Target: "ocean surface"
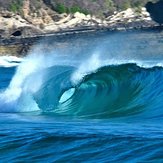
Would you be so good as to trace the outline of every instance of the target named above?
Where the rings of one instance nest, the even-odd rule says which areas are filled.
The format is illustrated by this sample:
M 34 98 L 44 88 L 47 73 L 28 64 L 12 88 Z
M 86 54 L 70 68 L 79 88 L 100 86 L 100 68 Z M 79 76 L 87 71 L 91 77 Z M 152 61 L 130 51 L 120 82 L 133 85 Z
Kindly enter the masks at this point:
M 5 56 L 0 57 L 0 162 L 74 162 L 133 162 L 163 162 L 163 31 L 151 31 L 112 32 L 97 32 L 93 33 L 77 34 L 60 39 L 53 38 L 40 41 L 29 53 L 27 57 L 21 58 Z

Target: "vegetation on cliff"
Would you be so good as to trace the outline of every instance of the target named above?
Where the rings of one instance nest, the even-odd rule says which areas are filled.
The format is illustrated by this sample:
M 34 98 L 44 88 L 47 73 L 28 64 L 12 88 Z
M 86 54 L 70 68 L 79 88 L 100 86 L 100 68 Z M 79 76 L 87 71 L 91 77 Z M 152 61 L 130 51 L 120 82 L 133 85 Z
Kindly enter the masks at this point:
M 82 12 L 86 12 L 90 14 L 101 16 L 103 16 L 106 14 L 111 14 L 115 11 L 120 11 L 125 10 L 128 8 L 137 8 L 145 6 L 146 3 L 150 1 L 155 2 L 158 0 L 88 0 L 68 0 L 70 1 L 64 0 L 43 0 L 44 3 L 52 8 L 53 10 L 58 11 L 61 13 L 66 12 L 74 12 L 74 10 L 77 11 Z
M 46 7 L 46 6 L 59 13 L 74 13 L 78 11 L 79 12 L 87 14 L 92 14 L 97 16 L 101 16 L 103 17 L 107 15 L 107 16 L 111 14 L 115 11 L 119 11 L 124 10 L 131 7 L 132 8 L 138 8 L 144 6 L 145 6 L 146 3 L 150 1 L 154 2 L 158 0 L 88 0 L 67 0 L 30 0 L 30 6 L 31 12 L 35 11 L 36 13 L 39 8 Z M 22 14 L 22 8 L 24 1 L 28 1 L 26 0 L 0 0 L 0 4 L 1 8 L 6 9 L 15 13 L 18 12 L 16 13 Z

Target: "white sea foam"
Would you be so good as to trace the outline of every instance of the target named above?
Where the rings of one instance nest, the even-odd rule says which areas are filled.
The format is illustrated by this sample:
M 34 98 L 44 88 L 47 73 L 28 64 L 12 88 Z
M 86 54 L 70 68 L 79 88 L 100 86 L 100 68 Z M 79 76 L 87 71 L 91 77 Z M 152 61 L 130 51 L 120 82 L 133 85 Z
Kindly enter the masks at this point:
M 27 57 L 26 57 L 18 67 L 16 73 L 12 79 L 9 86 L 8 87 L 2 94 L 1 92 L 1 98 L 0 100 L 9 105 L 13 104 L 12 105 L 13 107 L 19 103 L 19 107 L 23 106 L 22 107 L 21 110 L 28 111 L 31 109 L 34 111 L 39 109 L 37 105 L 34 101 L 30 95 L 30 93 L 37 91 L 42 83 L 42 78 L 41 69 L 42 69 L 48 66 L 45 61 L 45 56 L 43 55 L 31 55 Z M 29 76 L 37 71 L 39 75 L 38 79 L 37 77 L 36 79 L 34 75 L 31 79 Z M 29 81 L 28 82 L 28 77 L 29 79 Z
M 23 58 L 21 58 L 14 56 L 1 56 L 0 59 L 0 67 L 11 67 L 18 66 L 23 60 Z

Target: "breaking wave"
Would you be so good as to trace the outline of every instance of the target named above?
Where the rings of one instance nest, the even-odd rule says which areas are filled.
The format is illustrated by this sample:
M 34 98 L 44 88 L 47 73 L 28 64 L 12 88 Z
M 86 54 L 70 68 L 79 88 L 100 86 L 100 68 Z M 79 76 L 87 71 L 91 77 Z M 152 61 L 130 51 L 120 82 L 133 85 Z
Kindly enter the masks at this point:
M 8 87 L 2 90 L 0 98 L 1 104 L 1 112 L 27 112 L 36 111 L 49 112 L 58 115 L 62 115 L 78 117 L 99 118 L 125 117 L 142 116 L 148 118 L 161 116 L 163 113 L 162 109 L 163 105 L 163 79 L 163 69 L 160 63 L 147 63 L 132 61 L 124 61 L 114 62 L 113 60 L 107 61 L 103 61 L 99 59 L 98 55 L 94 55 L 86 61 L 80 64 L 80 66 L 67 64 L 61 64 L 53 58 L 35 55 L 37 56 L 28 57 L 18 66 L 16 72 L 11 81 Z

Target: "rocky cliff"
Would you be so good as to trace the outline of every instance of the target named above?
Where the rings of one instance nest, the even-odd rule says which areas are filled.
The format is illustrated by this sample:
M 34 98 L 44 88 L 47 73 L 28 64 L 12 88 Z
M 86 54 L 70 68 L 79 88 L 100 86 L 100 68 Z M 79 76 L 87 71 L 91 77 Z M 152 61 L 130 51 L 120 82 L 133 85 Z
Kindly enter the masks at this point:
M 8 0 L 4 1 L 0 0 L 0 4 L 1 8 L 0 13 L 0 37 L 4 37 L 6 38 L 15 36 L 27 37 L 47 33 L 52 33 L 57 31 L 68 30 L 74 28 L 84 28 L 91 27 L 95 28 L 102 27 L 107 27 L 113 29 L 115 28 L 120 29 L 134 27 L 148 26 L 155 25 L 155 23 L 151 21 L 151 19 L 149 15 L 144 8 L 140 6 L 132 8 L 128 8 L 134 1 L 130 4 L 127 0 L 123 2 L 123 5 L 126 4 L 126 7 L 122 6 L 122 1 L 120 2 L 117 0 L 112 1 L 110 0 L 93 0 L 89 1 L 85 0 L 81 1 L 77 0 L 72 0 L 68 1 L 62 0 L 14 0 Z M 147 1 L 144 0 L 143 3 L 141 1 L 141 6 Z M 140 1 L 135 1 L 135 4 L 137 3 Z
M 0 53 L 3 54 L 9 53 L 8 49 L 13 48 L 14 53 L 16 56 L 18 52 L 20 55 L 26 51 L 32 42 L 30 41 L 26 41 L 26 38 L 31 38 L 31 40 L 35 40 L 41 36 L 58 32 L 71 31 L 77 32 L 75 31 L 106 28 L 110 30 L 120 30 L 138 28 L 143 28 L 155 26 L 159 25 L 152 20 L 149 14 L 144 6 L 148 0 L 138 1 L 140 0 L 89 0 L 91 1 L 85 0 L 82 1 L 78 0 L 18 0 L 0 0 Z

